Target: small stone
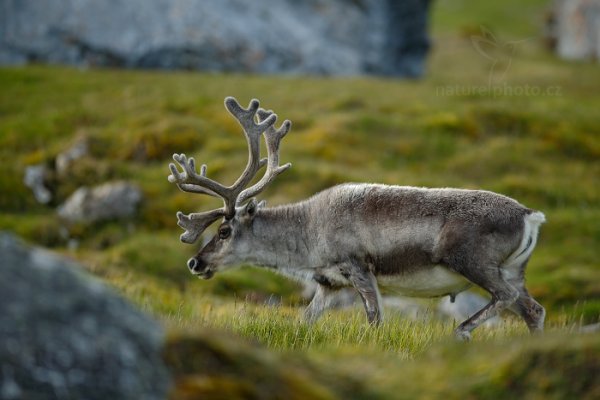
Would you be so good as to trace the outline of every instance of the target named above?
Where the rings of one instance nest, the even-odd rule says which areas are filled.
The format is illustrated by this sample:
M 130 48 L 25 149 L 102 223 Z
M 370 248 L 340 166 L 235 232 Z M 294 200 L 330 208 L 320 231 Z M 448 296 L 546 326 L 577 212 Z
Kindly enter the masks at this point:
M 49 189 L 45 187 L 45 182 L 48 172 L 47 167 L 41 163 L 37 165 L 29 166 L 25 168 L 24 184 L 32 190 L 35 198 L 39 203 L 44 204 L 49 203 L 52 199 L 52 194 Z
M 79 137 L 76 141 L 74 145 L 65 151 L 57 155 L 55 160 L 56 170 L 59 175 L 65 175 L 73 162 L 87 155 L 89 147 L 87 139 L 84 137 Z

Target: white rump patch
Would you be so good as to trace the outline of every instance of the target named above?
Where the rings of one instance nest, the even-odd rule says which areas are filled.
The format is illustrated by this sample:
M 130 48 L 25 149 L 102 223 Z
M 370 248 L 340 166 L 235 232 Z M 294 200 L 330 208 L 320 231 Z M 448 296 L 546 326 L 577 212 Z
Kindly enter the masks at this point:
M 520 267 L 530 256 L 536 246 L 540 225 L 546 221 L 545 215 L 542 213 L 537 211 L 525 216 L 524 221 L 523 235 L 519 246 L 504 262 L 501 266 L 502 268 L 504 278 L 509 280 L 516 277 L 519 273 Z

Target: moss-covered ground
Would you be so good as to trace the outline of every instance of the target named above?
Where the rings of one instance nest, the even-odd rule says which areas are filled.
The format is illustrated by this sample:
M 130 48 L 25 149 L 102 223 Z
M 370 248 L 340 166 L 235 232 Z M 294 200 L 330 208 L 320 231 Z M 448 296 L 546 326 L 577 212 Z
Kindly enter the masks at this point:
M 599 395 L 597 381 L 599 352 L 597 336 L 574 335 L 580 324 L 600 321 L 600 72 L 597 63 L 563 63 L 544 51 L 540 37 L 545 1 L 511 2 L 438 1 L 433 6 L 434 45 L 426 78 L 418 81 L 362 77 L 313 77 L 78 69 L 50 66 L 0 68 L 0 229 L 12 230 L 31 241 L 71 255 L 143 308 L 160 318 L 176 337 L 187 334 L 171 360 L 176 365 L 194 343 L 194 334 L 226 330 L 259 342 L 278 354 L 256 349 L 274 365 L 292 363 L 275 374 L 290 387 L 303 386 L 305 379 L 319 375 L 309 396 L 327 398 L 352 394 L 359 397 L 437 398 L 525 397 L 536 398 L 592 398 Z M 298 318 L 303 302 L 298 285 L 264 270 L 245 268 L 224 273 L 207 282 L 191 278 L 184 263 L 196 247 L 180 244 L 174 215 L 177 210 L 188 212 L 219 206 L 217 201 L 180 192 L 166 181 L 171 153 L 184 152 L 209 166 L 210 176 L 228 183 L 237 177 L 246 162 L 246 148 L 237 124 L 222 107 L 223 97 L 231 95 L 246 103 L 254 97 L 294 124 L 282 145 L 281 159 L 294 165 L 262 195 L 272 205 L 299 200 L 338 182 L 361 181 L 422 186 L 477 188 L 501 192 L 545 213 L 547 218 L 526 275 L 530 292 L 547 308 L 550 334 L 542 339 L 529 340 L 520 321 L 511 321 L 501 328 L 478 330 L 469 346 L 444 343 L 453 328 L 453 322 L 412 321 L 394 317 L 379 329 L 368 328 L 359 309 L 333 312 L 311 329 Z M 130 221 L 66 227 L 56 216 L 54 207 L 80 186 L 97 184 L 112 179 L 130 179 L 140 184 L 146 196 L 138 216 Z M 26 165 L 52 163 L 56 155 L 84 136 L 90 142 L 90 153 L 65 176 L 53 176 L 55 199 L 51 205 L 38 205 L 22 181 Z M 520 41 L 513 55 L 502 64 L 505 75 L 490 74 L 490 62 L 473 47 L 471 37 L 481 35 L 482 24 L 502 41 Z M 194 375 L 191 363 L 182 387 L 201 392 L 227 386 L 236 375 Z M 229 387 L 240 396 L 252 394 L 249 382 Z M 328 377 L 347 377 L 348 386 L 327 382 Z

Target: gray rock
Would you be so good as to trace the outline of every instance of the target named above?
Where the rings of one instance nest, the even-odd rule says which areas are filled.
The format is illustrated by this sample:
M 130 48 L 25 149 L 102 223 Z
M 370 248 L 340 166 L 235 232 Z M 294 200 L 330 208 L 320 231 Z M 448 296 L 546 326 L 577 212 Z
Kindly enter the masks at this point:
M 143 198 L 142 190 L 135 184 L 120 181 L 106 183 L 92 188 L 84 187 L 77 189 L 58 209 L 58 213 L 60 217 L 69 222 L 81 222 L 85 223 L 105 220 L 129 218 L 135 215 L 138 207 Z
M 400 296 L 383 296 L 383 304 L 389 311 L 414 320 L 421 319 L 429 319 L 434 315 L 420 302 L 411 298 Z
M 59 175 L 63 175 L 67 174 L 69 168 L 73 163 L 75 161 L 87 155 L 89 151 L 89 147 L 88 140 L 84 137 L 78 137 L 75 142 L 71 147 L 57 155 L 55 161 L 56 170 Z
M 52 193 L 46 186 L 45 182 L 48 174 L 48 168 L 43 164 L 39 164 L 26 167 L 23 181 L 25 185 L 31 189 L 37 201 L 42 204 L 48 204 L 52 199 Z
M 477 294 L 469 292 L 463 292 L 455 296 L 455 300 L 453 303 L 448 295 L 439 301 L 438 308 L 438 312 L 443 316 L 454 320 L 457 322 L 462 322 L 476 313 L 489 303 L 489 300 Z M 502 319 L 499 317 L 493 317 L 485 321 L 484 326 L 495 326 L 501 323 Z
M 551 16 L 548 22 L 548 36 L 557 54 L 562 58 L 570 60 L 600 59 L 600 0 L 555 0 Z
M 343 288 L 331 294 L 330 307 L 334 309 L 338 309 L 351 307 L 358 303 L 359 298 L 358 294 L 354 288 Z M 303 283 L 304 286 L 301 295 L 303 298 L 310 301 L 313 297 L 316 291 L 317 287 L 317 283 L 313 281 L 308 281 Z
M 386 0 L 386 18 L 388 27 L 385 36 L 385 41 L 382 51 L 383 61 L 381 64 L 382 74 L 413 78 L 419 77 L 424 73 L 426 56 L 430 48 L 430 42 L 427 34 L 428 12 L 430 0 Z
M 0 365 L 0 399 L 164 399 L 169 387 L 169 378 L 161 357 L 163 334 L 158 324 L 138 311 L 98 281 L 85 275 L 80 268 L 66 260 L 39 249 L 26 247 L 10 234 L 0 232 Z
M 354 74 L 373 73 L 415 77 L 423 73 L 423 61 L 428 48 L 426 25 L 429 0 L 406 0 L 401 2 L 389 0 L 259 0 L 251 2 L 240 0 L 119 0 L 104 1 L 84 0 L 2 0 L 0 4 L 0 63 L 40 62 L 151 68 L 178 68 L 217 71 L 240 71 L 266 73 Z
M 395 314 L 415 320 L 448 319 L 452 319 L 459 323 L 464 321 L 484 307 L 489 301 L 489 300 L 477 294 L 469 292 L 462 292 L 456 296 L 453 303 L 448 295 L 437 301 L 437 307 L 431 308 L 427 300 L 389 294 L 382 296 L 382 303 L 385 308 L 385 313 Z M 333 293 L 332 308 L 345 308 L 354 306 L 360 304 L 358 293 L 352 288 L 345 288 Z M 312 282 L 306 282 L 302 293 L 302 297 L 308 300 L 312 299 L 316 290 L 317 283 Z M 485 326 L 495 326 L 502 322 L 502 318 L 494 317 L 484 323 Z
M 596 333 L 600 332 L 600 323 L 594 323 L 596 324 L 591 324 L 585 325 L 580 328 L 580 332 L 585 333 Z

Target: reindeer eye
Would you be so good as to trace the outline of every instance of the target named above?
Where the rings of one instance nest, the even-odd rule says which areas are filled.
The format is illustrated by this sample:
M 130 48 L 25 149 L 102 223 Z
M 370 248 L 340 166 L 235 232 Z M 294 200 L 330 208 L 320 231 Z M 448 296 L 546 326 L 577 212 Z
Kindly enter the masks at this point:
M 223 226 L 221 226 L 218 231 L 218 235 L 220 239 L 226 239 L 230 236 L 231 232 L 231 228 L 229 226 L 225 225 Z

